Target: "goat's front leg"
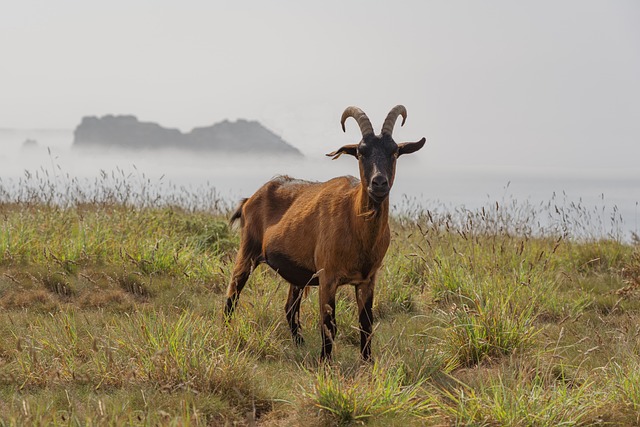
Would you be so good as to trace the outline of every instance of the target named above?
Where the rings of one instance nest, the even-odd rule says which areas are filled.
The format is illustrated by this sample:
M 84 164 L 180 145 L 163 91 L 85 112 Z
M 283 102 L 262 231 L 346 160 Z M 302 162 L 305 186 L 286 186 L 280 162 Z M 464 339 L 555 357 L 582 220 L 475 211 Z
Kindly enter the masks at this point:
M 334 340 L 336 335 L 337 329 L 335 318 L 335 299 L 337 287 L 335 280 L 329 280 L 321 278 L 320 283 L 319 295 L 320 313 L 320 323 L 322 342 L 321 360 L 330 360 Z
M 361 356 L 364 361 L 371 361 L 371 342 L 373 318 L 372 308 L 373 304 L 373 298 L 375 285 L 375 281 L 373 278 L 371 281 L 357 285 L 356 288 L 356 297 L 358 305 L 361 345 L 360 346 Z

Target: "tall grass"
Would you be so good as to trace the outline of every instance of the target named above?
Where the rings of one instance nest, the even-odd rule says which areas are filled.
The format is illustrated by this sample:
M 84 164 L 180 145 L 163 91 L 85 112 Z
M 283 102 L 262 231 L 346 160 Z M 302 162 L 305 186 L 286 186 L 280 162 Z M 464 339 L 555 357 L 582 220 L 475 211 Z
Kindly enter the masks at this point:
M 574 387 L 562 383 L 545 387 L 538 382 L 525 379 L 507 379 L 499 372 L 493 377 L 487 380 L 487 384 L 479 389 L 462 386 L 449 393 L 445 393 L 446 403 L 442 403 L 443 410 L 448 413 L 454 424 L 502 425 L 509 426 L 531 425 L 556 426 L 589 424 L 598 421 L 600 406 L 607 400 L 602 394 L 592 389 L 591 383 Z
M 403 418 L 428 418 L 433 408 L 433 404 L 422 390 L 423 380 L 407 385 L 405 383 L 405 374 L 402 367 L 385 366 L 375 363 L 370 370 L 359 372 L 350 378 L 331 368 L 324 367 L 315 373 L 316 381 L 313 392 L 309 396 L 316 406 L 332 415 L 339 424 L 347 424 L 374 418 L 384 417 L 399 420 Z
M 16 181 L 0 181 L 0 424 L 252 425 L 451 425 L 512 425 L 637 424 L 640 317 L 640 249 L 619 236 L 619 214 L 569 203 L 556 196 L 543 206 L 503 199 L 478 209 L 425 207 L 408 202 L 391 217 L 393 238 L 375 290 L 374 364 L 363 364 L 359 358 L 359 331 L 353 289 L 340 288 L 336 305 L 338 328 L 335 361 L 328 366 L 319 363 L 317 290 L 312 290 L 302 303 L 301 322 L 306 345 L 294 345 L 283 313 L 287 285 L 266 267 L 253 272 L 232 323 L 225 322 L 221 311 L 238 241 L 238 232 L 227 225 L 226 215 L 232 202 L 219 199 L 214 190 L 177 188 L 166 182 L 151 182 L 143 173 L 103 172 L 93 181 L 83 181 L 41 169 Z

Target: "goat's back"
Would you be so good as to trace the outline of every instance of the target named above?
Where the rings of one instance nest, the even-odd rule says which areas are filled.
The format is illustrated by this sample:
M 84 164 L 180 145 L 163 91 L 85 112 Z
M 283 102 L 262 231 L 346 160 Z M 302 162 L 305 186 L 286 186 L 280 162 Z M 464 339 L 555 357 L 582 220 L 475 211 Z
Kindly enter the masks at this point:
M 282 228 L 282 233 L 295 232 L 302 233 L 302 228 L 311 229 L 320 218 L 308 218 L 319 214 L 318 209 L 328 209 L 351 190 L 357 188 L 359 182 L 356 178 L 348 176 L 334 178 L 326 182 L 315 182 L 296 179 L 288 176 L 278 176 L 267 182 L 254 193 L 250 198 L 243 200 L 232 216 L 232 220 L 240 218 L 243 229 L 243 234 L 255 241 L 262 242 L 266 230 L 270 228 Z M 306 230 L 304 238 L 313 238 L 307 232 L 312 230 Z

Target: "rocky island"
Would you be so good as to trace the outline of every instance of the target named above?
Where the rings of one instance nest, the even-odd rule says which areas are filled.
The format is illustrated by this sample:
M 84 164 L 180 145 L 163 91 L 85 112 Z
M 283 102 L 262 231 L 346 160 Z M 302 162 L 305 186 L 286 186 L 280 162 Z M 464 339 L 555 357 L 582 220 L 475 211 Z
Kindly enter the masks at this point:
M 258 122 L 240 119 L 234 122 L 226 120 L 207 127 L 194 128 L 191 132 L 184 133 L 177 129 L 166 128 L 152 122 L 141 122 L 133 115 L 107 115 L 102 117 L 89 116 L 84 118 L 74 131 L 73 148 L 115 148 L 135 150 L 174 149 L 193 151 L 211 151 L 229 153 L 242 153 L 303 156 L 301 152 Z

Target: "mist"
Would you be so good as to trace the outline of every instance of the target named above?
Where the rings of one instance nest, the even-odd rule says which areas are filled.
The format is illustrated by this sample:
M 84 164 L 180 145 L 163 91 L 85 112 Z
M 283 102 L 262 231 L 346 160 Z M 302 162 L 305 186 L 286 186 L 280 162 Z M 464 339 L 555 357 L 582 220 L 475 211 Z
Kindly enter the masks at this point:
M 472 208 L 511 198 L 537 204 L 560 198 L 559 202 L 598 206 L 605 223 L 615 208 L 623 216 L 625 232 L 637 231 L 640 175 L 640 4 L 632 0 L 584 0 L 520 2 L 497 0 L 489 2 L 340 2 L 302 3 L 286 0 L 270 4 L 251 0 L 236 4 L 196 0 L 185 3 L 112 1 L 102 4 L 63 0 L 56 2 L 14 2 L 0 14 L 0 47 L 5 65 L 0 70 L 0 174 L 3 184 L 17 182 L 26 170 L 90 179 L 117 169 L 132 179 L 162 180 L 179 186 L 216 188 L 220 195 L 231 200 L 251 194 L 265 181 L 279 173 L 320 182 L 337 175 L 357 174 L 356 164 L 346 157 L 331 162 L 324 154 L 360 138 L 353 123 L 344 134 L 339 125 L 340 114 L 349 104 L 362 107 L 376 127 L 395 104 L 404 104 L 409 112 L 406 125 L 393 130 L 396 141 L 414 141 L 426 136 L 428 145 L 415 155 L 400 158 L 391 202 L 399 207 L 411 200 L 428 209 L 437 206 Z M 194 156 L 177 152 L 122 153 L 113 151 L 88 154 L 71 150 L 72 131 L 85 115 L 129 114 L 186 132 L 198 126 L 241 118 L 258 121 L 304 153 L 303 160 L 245 156 L 223 157 L 211 153 Z M 20 146 L 27 137 L 38 141 L 39 147 L 26 152 Z
M 155 187 L 160 191 L 211 194 L 225 202 L 226 206 L 233 206 L 240 198 L 249 196 L 268 180 L 280 174 L 313 181 L 324 181 L 340 175 L 358 175 L 357 163 L 347 155 L 333 161 L 322 153 L 312 153 L 300 158 L 244 154 L 196 153 L 174 150 L 133 151 L 125 150 L 78 150 L 71 147 L 73 133 L 69 130 L 0 130 L 0 143 L 6 148 L 0 157 L 3 166 L 0 184 L 8 188 L 17 185 L 26 174 L 43 177 L 62 186 L 73 180 L 89 183 L 99 180 L 102 175 L 116 175 L 133 183 L 136 188 Z M 511 203 L 567 207 L 572 204 L 581 206 L 595 216 L 591 230 L 585 230 L 585 235 L 604 236 L 620 232 L 623 239 L 629 239 L 632 232 L 638 233 L 640 216 L 638 206 L 640 182 L 640 170 L 590 171 L 563 168 L 473 167 L 466 165 L 438 165 L 438 159 L 433 157 L 433 147 L 428 143 L 421 151 L 398 159 L 396 178 L 390 200 L 394 213 L 401 213 L 417 208 L 425 210 L 453 211 L 457 209 L 477 209 Z M 22 142 L 28 138 L 38 140 L 37 148 L 23 148 Z M 325 147 L 325 153 L 337 149 L 344 141 Z

